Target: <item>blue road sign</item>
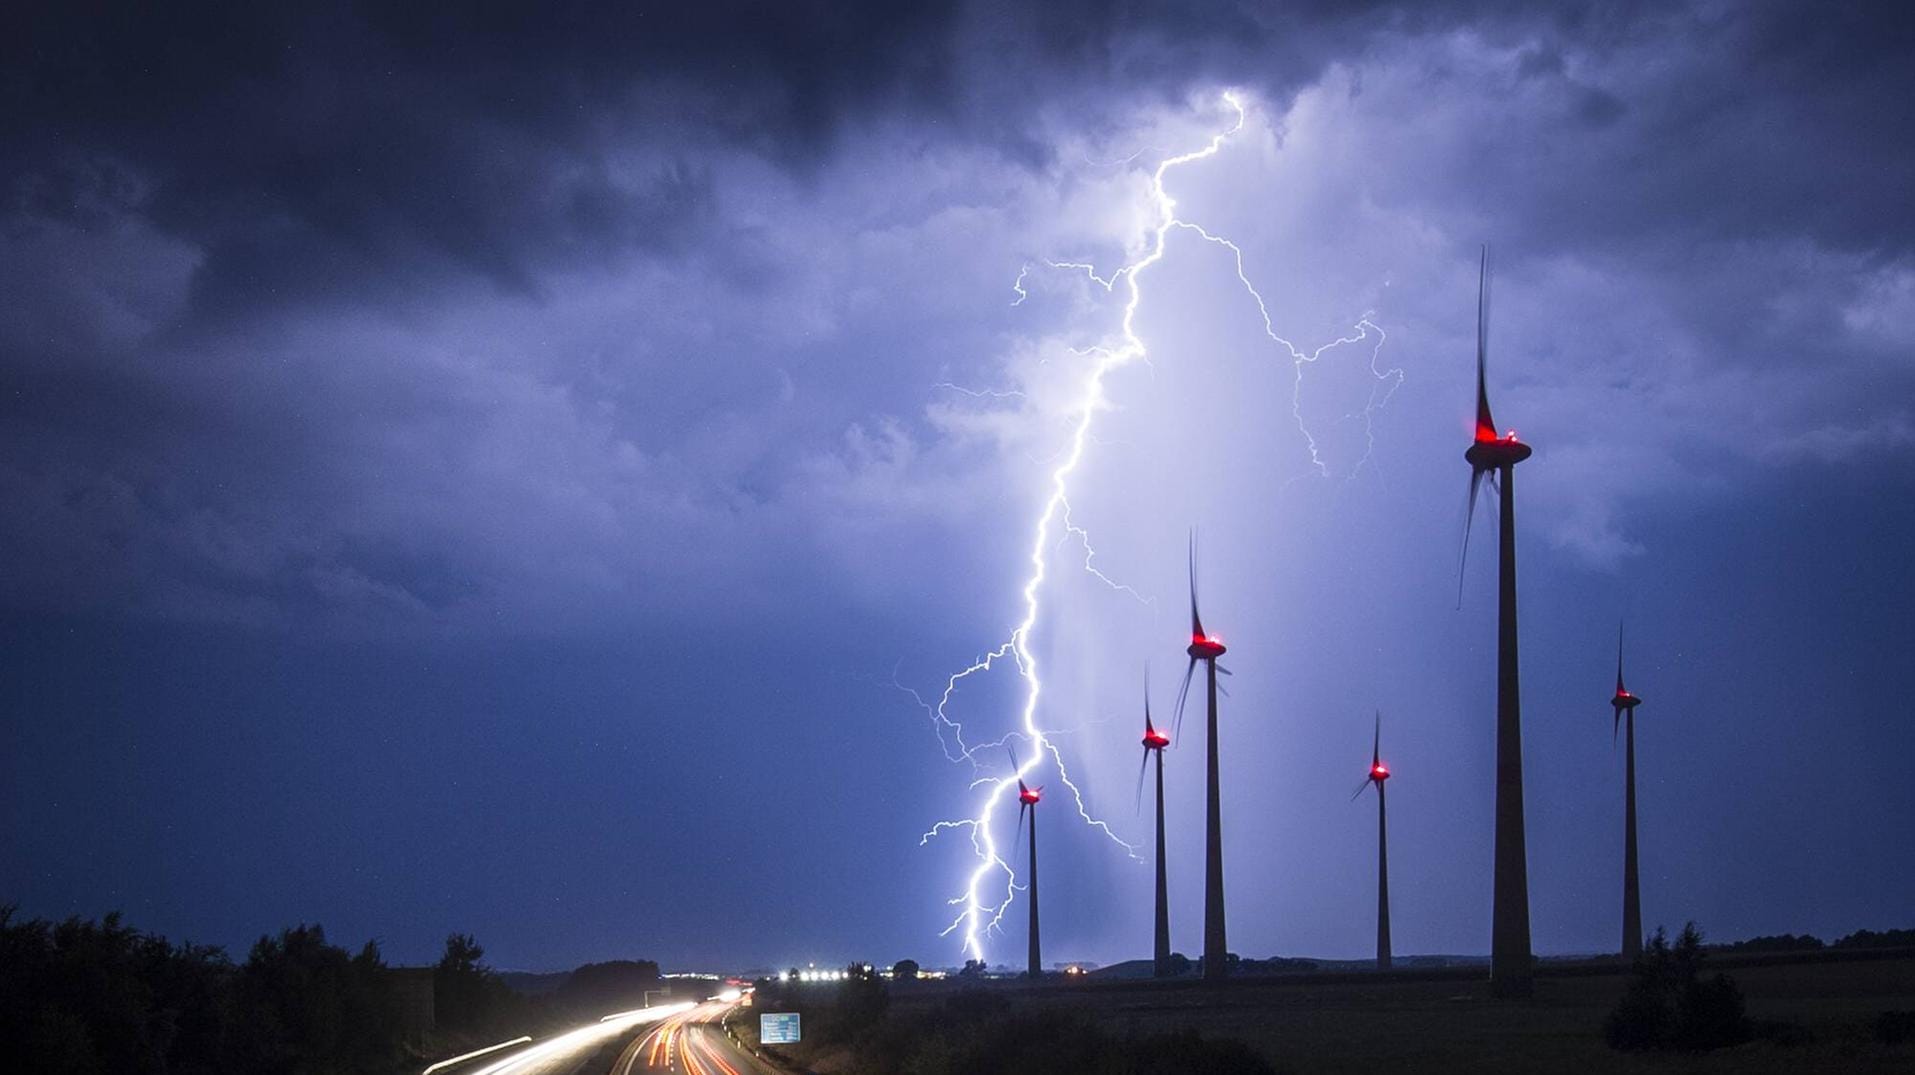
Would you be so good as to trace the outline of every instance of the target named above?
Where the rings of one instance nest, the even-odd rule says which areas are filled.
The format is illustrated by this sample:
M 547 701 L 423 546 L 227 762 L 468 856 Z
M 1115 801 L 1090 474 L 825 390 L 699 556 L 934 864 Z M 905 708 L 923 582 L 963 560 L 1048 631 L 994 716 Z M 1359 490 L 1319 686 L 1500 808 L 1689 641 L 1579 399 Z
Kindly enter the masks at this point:
M 799 1043 L 801 1038 L 800 1013 L 761 1013 L 760 1043 L 767 1045 L 792 1044 Z

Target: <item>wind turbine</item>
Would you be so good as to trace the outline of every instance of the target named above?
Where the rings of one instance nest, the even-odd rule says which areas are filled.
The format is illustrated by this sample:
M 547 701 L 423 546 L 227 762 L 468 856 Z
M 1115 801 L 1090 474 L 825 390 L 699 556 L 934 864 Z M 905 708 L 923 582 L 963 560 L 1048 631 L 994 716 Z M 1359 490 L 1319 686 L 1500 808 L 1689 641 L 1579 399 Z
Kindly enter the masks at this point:
M 1387 859 L 1387 836 L 1385 783 L 1391 776 L 1390 770 L 1380 761 L 1380 710 L 1376 717 L 1372 762 L 1364 780 L 1352 797 L 1352 801 L 1373 784 L 1377 792 L 1379 811 L 1378 850 L 1378 895 L 1377 970 L 1388 970 L 1391 966 L 1391 951 Z
M 1183 708 L 1192 677 L 1199 660 L 1207 667 L 1207 825 L 1203 977 L 1212 982 L 1227 977 L 1227 959 L 1219 781 L 1219 750 L 1217 715 L 1218 673 L 1230 674 L 1219 667 L 1216 660 L 1227 651 L 1223 643 L 1205 632 L 1199 615 L 1195 569 L 1195 538 L 1193 533 L 1189 556 L 1189 571 L 1191 594 L 1191 641 L 1186 651 L 1190 660 L 1179 696 L 1176 725 L 1180 733 Z
M 1041 799 L 1042 787 L 1030 788 L 1021 777 L 1017 779 L 1019 804 L 1018 831 L 1021 835 L 1024 830 L 1025 814 L 1029 813 L 1029 857 L 1028 878 L 1029 930 L 1028 975 L 1033 979 L 1041 977 L 1042 972 L 1038 904 L 1037 844 L 1035 819 L 1036 807 Z M 1017 762 L 1013 753 L 1014 772 Z
M 1634 730 L 1634 710 L 1643 700 L 1629 691 L 1624 685 L 1622 653 L 1622 629 L 1619 623 L 1617 676 L 1614 696 L 1611 701 L 1616 725 L 1627 724 L 1626 749 L 1625 839 L 1623 897 L 1623 934 L 1621 954 L 1626 959 L 1633 960 L 1641 955 L 1642 932 L 1639 895 Z
M 1155 728 L 1150 715 L 1148 677 L 1146 671 L 1144 708 L 1146 725 L 1142 740 L 1144 753 L 1139 775 L 1139 794 L 1144 773 L 1154 753 L 1156 762 L 1156 876 L 1153 972 L 1156 977 L 1171 977 L 1170 962 L 1171 952 L 1167 898 L 1167 875 L 1164 816 L 1163 753 L 1171 740 Z
M 1514 468 L 1533 451 L 1511 431 L 1500 435 L 1492 418 L 1486 392 L 1488 285 L 1488 253 L 1485 245 L 1480 266 L 1477 347 L 1477 408 L 1473 441 L 1464 456 L 1472 468 L 1463 552 L 1466 563 L 1469 528 L 1482 478 L 1488 474 L 1500 493 L 1498 658 L 1496 748 L 1496 792 L 1491 959 L 1491 993 L 1503 997 L 1528 997 L 1533 990 L 1524 815 L 1516 590 Z

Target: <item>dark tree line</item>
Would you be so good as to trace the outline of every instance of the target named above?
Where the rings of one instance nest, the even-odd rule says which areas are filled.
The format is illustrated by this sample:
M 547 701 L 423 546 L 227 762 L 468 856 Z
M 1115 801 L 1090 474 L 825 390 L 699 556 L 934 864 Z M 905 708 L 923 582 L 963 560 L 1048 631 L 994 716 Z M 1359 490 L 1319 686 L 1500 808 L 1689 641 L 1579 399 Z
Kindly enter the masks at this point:
M 646 991 L 660 989 L 660 972 L 657 964 L 649 960 L 617 960 L 583 965 L 572 972 L 553 994 L 555 1002 L 568 1010 L 587 1015 L 598 1015 L 614 1011 L 636 1009 L 644 1004 Z
M 1861 929 L 1827 943 L 1814 935 L 1786 935 L 1760 936 L 1715 947 L 1731 952 L 1777 952 L 1810 951 L 1831 948 L 1842 950 L 1859 949 L 1915 947 L 1915 929 L 1894 929 L 1878 932 L 1867 929 Z
M 90 1075 L 97 1072 L 327 1075 L 394 1070 L 402 1058 L 400 1027 L 390 997 L 387 970 L 374 943 L 355 953 L 328 943 L 321 927 L 301 925 L 258 940 L 243 963 L 234 963 L 221 948 L 170 942 L 125 926 L 116 913 L 97 921 L 17 921 L 14 907 L 0 907 L 0 1040 L 8 1041 L 13 1070 L 52 1075 Z
M 218 947 L 177 943 L 125 926 L 117 913 L 95 921 L 18 920 L 15 907 L 0 904 L 0 1039 L 7 1051 L 3 1069 L 35 1075 L 378 1075 L 419 1070 L 422 1058 L 438 1058 L 519 1034 L 542 1035 L 578 1019 L 639 1006 L 645 990 L 658 988 L 659 969 L 653 961 L 619 961 L 581 967 L 548 999 L 518 993 L 483 962 L 484 950 L 471 935 L 452 933 L 431 975 L 433 1026 L 405 1027 L 405 976 L 427 972 L 389 969 L 372 941 L 355 952 L 329 942 L 321 926 L 302 924 L 259 939 L 240 963 Z

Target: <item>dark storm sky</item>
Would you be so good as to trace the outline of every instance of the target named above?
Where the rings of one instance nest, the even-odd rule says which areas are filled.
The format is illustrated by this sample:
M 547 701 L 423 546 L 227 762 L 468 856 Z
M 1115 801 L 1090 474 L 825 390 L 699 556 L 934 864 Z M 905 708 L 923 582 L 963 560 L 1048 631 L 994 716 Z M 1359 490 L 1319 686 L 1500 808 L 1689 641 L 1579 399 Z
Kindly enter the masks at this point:
M 1149 660 L 1159 712 L 1173 704 L 1186 527 L 1204 529 L 1206 618 L 1232 645 L 1226 786 L 1232 947 L 1246 954 L 1363 955 L 1371 932 L 1372 806 L 1347 800 L 1366 763 L 1371 711 L 1384 711 L 1398 951 L 1487 949 L 1494 527 L 1485 513 L 1456 609 L 1477 244 L 1496 248 L 1492 383 L 1498 418 L 1538 446 L 1519 476 L 1532 914 L 1540 952 L 1595 951 L 1615 944 L 1622 796 L 1606 701 L 1622 615 L 1640 710 L 1645 918 L 1724 936 L 1910 925 L 1915 598 L 1915 34 L 1893 5 L 1480 4 L 484 5 L 459 15 L 365 6 L 22 5 L 0 19 L 0 897 L 37 916 L 114 911 L 171 937 L 232 945 L 302 919 L 422 962 L 450 930 L 475 932 L 499 966 L 544 968 L 641 955 L 689 966 L 963 957 L 944 929 L 970 860 L 963 837 L 918 838 L 977 801 L 905 686 L 930 696 L 1018 622 L 1032 530 L 1094 347 L 1116 341 L 1124 298 L 1046 259 L 1117 268 L 1146 249 L 1151 170 L 1231 126 L 1224 90 L 1247 102 L 1244 129 L 1166 180 L 1180 215 L 1237 242 L 1279 334 L 1310 353 L 1369 321 L 1383 332 L 1300 364 L 1272 344 L 1222 248 L 1178 231 L 1146 280 L 1134 321 L 1151 361 L 1113 375 L 1070 502 L 1116 592 L 1085 571 L 1082 540 L 1052 546 L 1034 643 L 1047 679 L 1040 710 L 1095 813 L 1135 844 L 1150 835 L 1132 800 L 1138 681 Z M 1072 817 L 1055 772 L 1045 771 L 1047 949 L 1058 958 L 1127 959 L 1147 947 L 1149 870 Z M 1198 750 L 1171 753 L 1175 939 L 1197 948 Z M 1014 729 L 1019 681 L 1002 671 L 967 682 L 952 711 L 984 740 Z

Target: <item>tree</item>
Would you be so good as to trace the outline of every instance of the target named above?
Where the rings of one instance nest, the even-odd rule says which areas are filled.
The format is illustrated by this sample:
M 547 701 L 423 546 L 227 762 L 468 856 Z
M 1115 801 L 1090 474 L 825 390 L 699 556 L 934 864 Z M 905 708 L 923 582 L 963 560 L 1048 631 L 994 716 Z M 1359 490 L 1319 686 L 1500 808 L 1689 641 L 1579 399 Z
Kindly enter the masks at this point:
M 322 927 L 302 925 L 259 939 L 237 974 L 235 1004 L 240 1056 L 229 1070 L 314 1075 L 339 1071 L 376 1071 L 390 1065 L 398 1053 L 402 1036 L 397 1014 L 391 1003 L 386 971 L 377 946 L 369 941 L 356 956 L 327 942 Z
M 987 964 L 982 959 L 967 959 L 963 967 L 958 973 L 958 978 L 972 979 L 983 978 L 987 970 Z
M 434 1015 L 438 1025 L 454 1032 L 475 1029 L 486 1021 L 489 970 L 481 963 L 485 951 L 470 934 L 453 933 L 446 938 L 444 953 L 434 969 Z
M 29 1070 L 38 1072 L 161 1071 L 190 1075 L 229 1070 L 224 1060 L 231 1017 L 229 998 L 234 967 L 218 947 L 178 945 L 123 925 L 117 913 L 95 923 L 74 917 L 57 924 L 38 919 L 16 923 L 14 907 L 0 904 L 0 1040 L 12 1042 L 10 1058 L 26 1057 Z
M 481 970 L 480 962 L 484 954 L 484 950 L 472 935 L 454 933 L 447 936 L 443 955 L 437 967 L 464 972 Z
M 1732 980 L 1719 973 L 1704 981 L 1700 974 L 1706 955 L 1700 933 L 1693 922 L 1687 924 L 1673 946 L 1659 927 L 1633 966 L 1633 977 L 1627 992 L 1605 1021 L 1605 1036 L 1612 1047 L 1627 1050 L 1662 1049 L 1706 1050 L 1739 1043 L 1750 1038 L 1751 1028 L 1745 1016 L 1742 994 Z
M 891 976 L 894 981 L 903 981 L 916 980 L 920 975 L 921 967 L 915 960 L 903 959 L 894 964 Z

